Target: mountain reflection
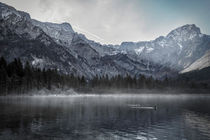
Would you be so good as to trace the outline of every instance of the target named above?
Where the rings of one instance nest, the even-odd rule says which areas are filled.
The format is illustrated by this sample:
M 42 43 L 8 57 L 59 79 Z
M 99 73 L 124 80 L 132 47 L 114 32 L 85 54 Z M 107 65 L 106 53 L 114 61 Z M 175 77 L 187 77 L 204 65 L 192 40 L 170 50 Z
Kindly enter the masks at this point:
M 9 97 L 0 99 L 1 110 L 0 117 L 0 139 L 7 139 L 8 137 L 16 139 L 22 139 L 26 137 L 30 139 L 87 139 L 144 139 L 148 140 L 153 139 L 163 139 L 178 140 L 182 139 L 199 140 L 197 139 L 203 140 L 210 139 L 209 130 L 210 129 L 209 122 L 209 115 L 203 116 L 192 112 L 206 104 L 210 97 L 200 97 L 200 98 L 171 96 L 137 96 L 131 95 L 129 96 L 96 96 L 52 97 Z M 139 104 L 143 106 L 152 106 L 156 105 L 159 108 L 156 110 L 147 110 L 135 109 L 128 106 L 128 104 Z

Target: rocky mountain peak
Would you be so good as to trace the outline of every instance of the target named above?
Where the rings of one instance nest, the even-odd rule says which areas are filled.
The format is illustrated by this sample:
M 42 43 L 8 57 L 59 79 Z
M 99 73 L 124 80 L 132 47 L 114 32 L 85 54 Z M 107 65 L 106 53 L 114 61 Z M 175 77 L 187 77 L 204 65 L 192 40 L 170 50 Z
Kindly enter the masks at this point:
M 73 33 L 73 28 L 72 27 L 69 23 L 65 22 L 61 24 L 62 27 L 68 30 L 72 30 Z
M 179 42 L 184 41 L 190 40 L 194 39 L 194 38 L 199 36 L 201 33 L 200 28 L 199 28 L 194 24 L 188 24 L 183 26 L 182 26 L 176 29 L 171 31 L 166 37 L 170 39 L 172 39 Z
M 13 15 L 17 16 L 15 17 L 17 18 L 19 18 L 22 19 L 20 18 L 25 19 L 30 19 L 30 15 L 27 13 L 23 11 L 19 11 L 12 7 L 0 2 L 0 18 L 7 19 L 11 17 Z

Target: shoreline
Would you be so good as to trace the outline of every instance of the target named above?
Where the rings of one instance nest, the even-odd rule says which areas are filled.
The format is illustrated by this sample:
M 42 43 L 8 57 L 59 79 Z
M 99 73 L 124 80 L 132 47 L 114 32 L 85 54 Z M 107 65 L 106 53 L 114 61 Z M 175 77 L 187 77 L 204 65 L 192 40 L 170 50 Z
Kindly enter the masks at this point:
M 77 96 L 84 95 L 88 96 L 95 95 L 135 95 L 210 95 L 210 89 L 102 89 L 93 89 L 89 90 L 83 89 L 63 89 L 55 88 L 51 90 L 46 89 L 34 90 L 28 91 L 30 92 L 18 94 L 14 92 L 9 94 L 4 94 L 0 95 L 0 97 L 1 97 L 8 96 L 6 97 L 13 96 Z

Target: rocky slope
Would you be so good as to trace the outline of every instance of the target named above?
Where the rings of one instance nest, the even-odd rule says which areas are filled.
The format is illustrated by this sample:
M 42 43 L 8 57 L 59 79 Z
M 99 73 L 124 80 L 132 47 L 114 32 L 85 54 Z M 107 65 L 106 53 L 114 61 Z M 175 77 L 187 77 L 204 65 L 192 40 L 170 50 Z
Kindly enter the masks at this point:
M 175 69 L 179 71 L 185 69 L 198 59 L 202 57 L 210 48 L 210 36 L 202 34 L 199 28 L 193 24 L 191 25 L 185 25 L 176 29 L 172 31 L 166 36 L 162 36 L 152 41 L 144 42 L 123 42 L 118 48 L 119 51 L 123 51 L 133 55 L 137 55 L 139 59 L 144 58 L 142 59 L 147 59 L 156 63 L 158 63 L 171 68 Z
M 204 56 L 203 56 L 194 62 L 188 67 L 180 72 L 180 73 L 184 73 L 197 70 L 200 70 L 207 67 L 210 67 L 210 51 L 207 51 Z

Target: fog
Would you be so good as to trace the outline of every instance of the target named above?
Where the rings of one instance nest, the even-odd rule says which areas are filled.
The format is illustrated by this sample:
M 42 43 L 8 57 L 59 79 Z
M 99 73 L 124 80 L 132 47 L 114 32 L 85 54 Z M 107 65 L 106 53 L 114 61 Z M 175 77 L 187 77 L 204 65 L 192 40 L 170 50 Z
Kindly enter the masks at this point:
M 89 97 L 99 96 L 102 97 L 125 97 L 125 98 L 129 97 L 133 97 L 138 96 L 144 98 L 162 97 L 167 98 L 177 98 L 175 97 L 182 98 L 186 97 L 188 98 L 190 93 L 191 98 L 192 97 L 201 96 L 206 96 L 209 92 L 205 90 L 195 90 L 189 89 L 185 90 L 181 89 L 162 89 L 164 90 L 156 89 L 96 89 L 88 90 L 84 89 L 80 90 L 77 89 L 67 88 L 62 89 L 53 87 L 51 90 L 44 88 L 38 90 L 36 89 L 30 91 L 24 94 L 19 94 L 15 93 L 7 95 L 8 96 L 20 96 L 25 97 L 29 96 L 38 97 L 82 97 L 80 96 Z
M 77 139 L 81 140 L 104 139 L 123 139 L 127 140 L 146 139 L 184 139 L 197 140 L 197 138 L 208 140 L 210 137 L 209 129 L 203 126 L 210 121 L 209 106 L 210 95 L 180 94 L 163 94 L 159 92 L 158 94 L 146 93 L 138 94 L 130 92 L 123 94 L 120 92 L 102 94 L 96 93 L 92 93 L 86 94 L 69 89 L 65 91 L 57 90 L 58 93 L 43 89 L 38 92 L 33 90 L 30 95 L 12 96 L 0 97 L 0 130 L 0 139 L 26 139 L 38 139 L 49 140 L 53 138 L 60 139 Z M 133 108 L 134 105 L 143 107 L 145 108 Z M 158 109 L 152 109 L 155 105 Z

